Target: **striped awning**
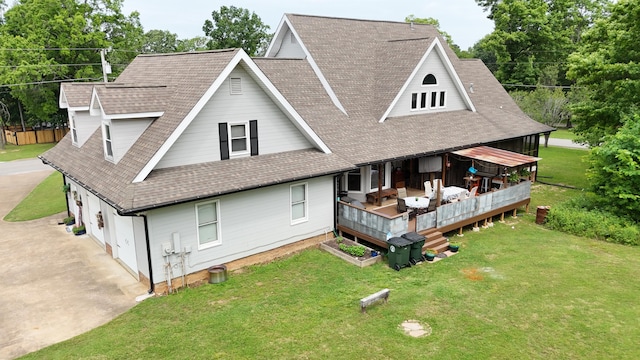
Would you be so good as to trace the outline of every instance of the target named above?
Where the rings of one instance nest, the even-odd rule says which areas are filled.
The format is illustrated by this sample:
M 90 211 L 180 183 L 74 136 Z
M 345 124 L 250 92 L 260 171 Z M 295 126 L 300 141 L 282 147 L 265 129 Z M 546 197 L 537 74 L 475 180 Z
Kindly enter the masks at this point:
M 534 157 L 510 151 L 484 146 L 475 147 L 451 152 L 454 154 L 476 160 L 479 160 L 511 168 L 534 163 L 542 159 L 538 157 Z

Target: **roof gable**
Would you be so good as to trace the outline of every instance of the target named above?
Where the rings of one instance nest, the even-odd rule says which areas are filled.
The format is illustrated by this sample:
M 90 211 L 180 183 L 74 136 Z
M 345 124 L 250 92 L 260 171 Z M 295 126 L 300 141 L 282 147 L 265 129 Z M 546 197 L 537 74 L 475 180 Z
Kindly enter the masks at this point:
M 230 60 L 214 81 L 187 114 L 154 155 L 134 178 L 133 182 L 140 182 L 144 180 L 155 167 L 196 117 L 196 116 L 210 100 L 215 93 L 229 76 L 236 66 L 242 64 L 247 72 L 251 74 L 257 82 L 263 86 L 285 113 L 289 114 L 294 124 L 307 138 L 316 147 L 325 153 L 332 153 L 329 148 L 302 118 L 251 59 L 244 51 L 240 49 L 236 53 L 234 57 Z
M 164 86 L 153 85 L 147 86 L 132 86 L 121 84 L 110 84 L 96 85 L 93 87 L 90 106 L 90 114 L 96 116 L 100 115 L 103 119 L 151 118 L 156 118 L 162 116 L 167 105 L 168 89 Z
M 413 70 L 411 74 L 406 80 L 404 84 L 391 103 L 379 120 L 382 124 L 395 107 L 399 105 L 399 101 L 408 90 L 409 86 L 412 82 L 416 81 L 416 77 L 420 77 L 421 80 L 424 75 L 421 71 L 428 58 L 435 56 L 440 60 L 459 95 L 460 95 L 467 109 L 475 112 L 476 110 L 451 62 L 448 57 L 439 39 L 435 38 Z

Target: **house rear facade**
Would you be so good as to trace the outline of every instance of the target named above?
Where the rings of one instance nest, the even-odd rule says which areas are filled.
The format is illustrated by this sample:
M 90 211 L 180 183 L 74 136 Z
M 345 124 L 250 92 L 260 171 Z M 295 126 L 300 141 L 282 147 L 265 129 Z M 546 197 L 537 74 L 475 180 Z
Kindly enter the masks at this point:
M 113 83 L 65 83 L 60 90 L 60 107 L 68 110 L 70 133 L 56 146 L 40 158 L 62 173 L 70 188 L 67 198 L 70 212 L 87 227 L 87 233 L 137 278 L 159 294 L 175 287 L 205 280 L 209 266 L 225 264 L 231 269 L 268 260 L 324 241 L 337 227 L 340 193 L 364 202 L 368 193 L 395 187 L 394 168 L 431 163 L 436 167 L 412 172 L 403 180 L 419 182 L 426 176 L 442 176 L 443 154 L 480 145 L 488 145 L 536 156 L 538 135 L 553 130 L 530 119 L 519 109 L 480 60 L 459 60 L 432 26 L 287 14 L 283 19 L 264 58 L 251 58 L 240 49 L 138 56 Z

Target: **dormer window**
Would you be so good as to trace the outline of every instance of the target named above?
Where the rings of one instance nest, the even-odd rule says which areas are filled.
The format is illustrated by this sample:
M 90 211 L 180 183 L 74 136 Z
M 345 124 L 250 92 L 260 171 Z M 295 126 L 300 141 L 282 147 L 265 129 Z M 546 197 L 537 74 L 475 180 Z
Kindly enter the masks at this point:
M 77 132 L 75 122 L 75 116 L 71 115 L 73 116 L 70 116 L 70 126 L 69 126 L 71 131 L 72 143 L 75 145 L 77 145 L 78 141 Z
M 220 156 L 221 160 L 226 160 L 233 157 L 252 156 L 258 155 L 258 137 L 257 120 L 252 120 L 242 123 L 219 123 L 220 151 Z
M 111 134 L 110 125 L 106 123 L 103 123 L 103 132 L 104 146 L 105 154 L 106 158 L 112 160 L 113 158 L 112 138 Z
M 229 128 L 231 147 L 231 156 L 238 155 L 242 155 L 247 153 L 248 148 L 247 125 L 249 125 L 245 123 L 243 124 L 230 124 Z

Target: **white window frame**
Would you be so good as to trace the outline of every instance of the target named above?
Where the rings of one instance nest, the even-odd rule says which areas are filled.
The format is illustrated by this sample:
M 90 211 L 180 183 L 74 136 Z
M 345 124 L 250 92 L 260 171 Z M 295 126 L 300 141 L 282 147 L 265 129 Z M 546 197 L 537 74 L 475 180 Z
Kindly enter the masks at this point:
M 298 183 L 290 185 L 290 199 L 289 204 L 291 225 L 294 225 L 302 223 L 307 222 L 309 218 L 308 207 L 309 209 L 308 202 L 308 182 Z M 298 187 L 300 186 L 304 186 L 304 200 L 300 201 L 294 203 L 293 196 L 293 191 L 294 187 Z M 304 216 L 300 218 L 294 219 L 294 214 L 293 209 L 294 205 L 298 205 L 303 203 L 304 209 Z
M 391 172 L 391 162 L 384 162 L 384 169 L 383 184 L 382 189 L 386 189 L 390 188 Z M 369 165 L 367 171 L 368 175 L 366 180 L 366 184 L 367 193 L 377 191 L 379 188 L 371 188 L 371 185 L 373 174 L 371 165 Z
M 77 130 L 75 124 L 75 117 L 74 115 L 70 115 L 69 118 L 69 126 L 71 133 L 72 140 L 72 144 L 77 146 L 78 144 Z
M 114 160 L 113 132 L 111 128 L 113 126 L 107 122 L 102 122 L 103 147 L 105 159 L 112 161 Z M 109 148 L 111 153 L 109 155 Z M 109 135 L 107 138 L 107 134 Z
M 363 180 L 365 177 L 363 167 L 359 167 L 361 168 L 358 168 L 359 184 L 359 190 L 353 190 L 349 189 L 349 183 L 350 183 L 349 179 L 352 174 L 355 176 L 355 170 L 353 170 L 353 174 L 351 171 L 345 173 L 345 190 L 349 192 L 350 193 L 363 193 L 364 186 L 363 185 Z
M 220 200 L 213 200 L 195 204 L 195 220 L 196 232 L 198 248 L 200 250 L 207 249 L 216 246 L 222 245 L 221 229 L 220 206 Z M 205 206 L 211 204 L 215 204 L 215 210 L 216 220 L 212 222 L 204 224 L 200 224 L 198 211 L 200 206 Z M 211 224 L 216 224 L 216 234 L 217 240 L 205 243 L 201 243 L 200 238 L 200 227 L 205 225 L 209 225 Z
M 446 90 L 442 90 L 438 92 L 438 99 L 437 108 L 446 108 L 447 95 L 446 97 L 447 92 Z
M 419 102 L 418 95 L 419 93 L 414 92 L 412 93 L 411 94 L 411 98 L 410 105 L 411 111 L 414 111 L 418 109 Z
M 250 141 L 250 129 L 249 122 L 241 122 L 237 123 L 228 123 L 228 133 L 229 141 L 228 139 L 229 153 L 229 158 L 249 156 L 251 151 L 250 146 L 251 146 Z M 245 137 L 244 135 L 245 143 L 245 150 L 241 151 L 233 151 L 233 142 L 234 138 L 231 130 L 233 126 L 244 126 L 245 132 L 244 131 Z M 241 138 L 235 138 L 236 140 Z

